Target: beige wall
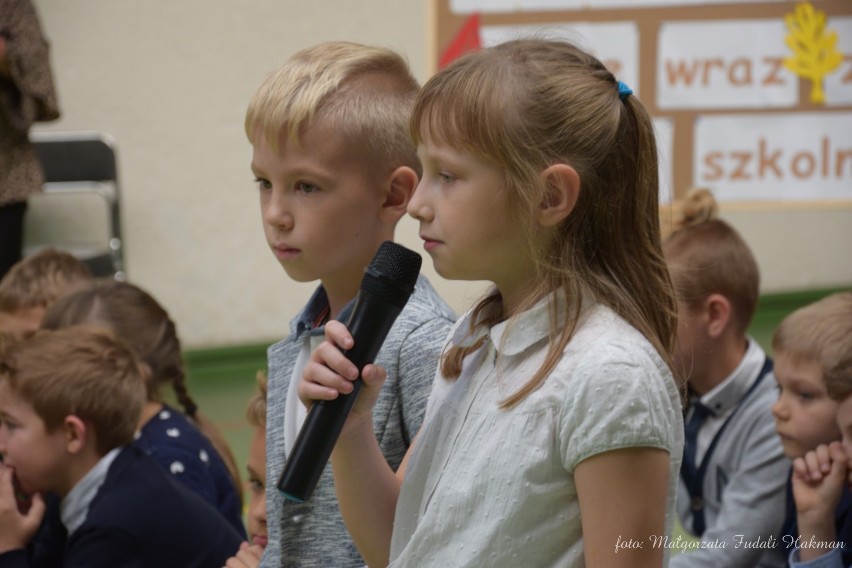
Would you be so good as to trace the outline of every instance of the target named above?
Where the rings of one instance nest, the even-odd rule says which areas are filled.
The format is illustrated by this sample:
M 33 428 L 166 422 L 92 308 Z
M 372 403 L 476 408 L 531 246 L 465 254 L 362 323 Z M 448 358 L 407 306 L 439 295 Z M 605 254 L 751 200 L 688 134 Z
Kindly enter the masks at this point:
M 251 154 L 241 126 L 247 100 L 264 75 L 296 50 L 319 41 L 342 39 L 387 46 L 403 53 L 421 81 L 427 74 L 426 0 L 323 0 L 310 2 L 291 0 L 151 0 L 35 0 L 50 42 L 63 115 L 58 122 L 38 126 L 42 130 L 98 130 L 111 134 L 117 141 L 123 190 L 126 257 L 130 280 L 150 290 L 170 311 L 188 348 L 273 340 L 286 334 L 288 320 L 300 307 L 314 286 L 291 283 L 264 244 L 249 164 Z M 852 255 L 847 250 L 852 238 L 852 207 L 798 211 L 748 211 L 725 213 L 753 244 L 763 269 L 765 291 L 852 284 Z M 470 303 L 482 289 L 482 283 L 450 283 L 437 278 L 427 257 L 423 269 L 458 311 Z M 398 235 L 401 243 L 421 251 L 415 224 L 406 218 Z

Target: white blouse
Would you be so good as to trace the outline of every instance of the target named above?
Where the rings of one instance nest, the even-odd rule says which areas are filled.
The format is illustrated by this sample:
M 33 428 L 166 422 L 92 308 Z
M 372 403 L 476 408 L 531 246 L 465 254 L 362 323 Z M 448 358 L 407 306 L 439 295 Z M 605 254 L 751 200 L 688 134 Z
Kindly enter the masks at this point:
M 573 471 L 582 460 L 603 452 L 632 447 L 662 448 L 671 456 L 665 535 L 671 532 L 683 442 L 683 427 L 680 396 L 670 371 L 652 345 L 634 328 L 603 305 L 589 309 L 561 359 L 542 386 L 509 411 L 498 408 L 501 402 L 527 382 L 546 356 L 549 332 L 548 299 L 512 320 L 476 332 L 489 337 L 484 346 L 466 358 L 460 378 L 447 381 L 438 373 L 398 501 L 391 548 L 391 566 L 472 566 L 577 567 L 584 566 L 582 528 Z M 470 312 L 459 320 L 449 340 L 459 345 L 470 324 Z

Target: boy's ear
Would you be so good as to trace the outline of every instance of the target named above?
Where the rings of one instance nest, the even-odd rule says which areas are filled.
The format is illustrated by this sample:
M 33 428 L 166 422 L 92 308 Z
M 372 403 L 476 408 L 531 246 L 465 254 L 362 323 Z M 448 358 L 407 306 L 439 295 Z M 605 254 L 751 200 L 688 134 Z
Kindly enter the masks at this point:
M 732 307 L 730 302 L 725 296 L 715 293 L 708 295 L 704 302 L 705 315 L 708 335 L 713 338 L 721 336 L 727 328 L 732 316 Z
M 85 448 L 88 434 L 87 426 L 80 418 L 74 415 L 67 415 L 64 420 L 63 426 L 65 430 L 66 448 L 69 454 L 78 454 Z
M 400 166 L 393 171 L 388 179 L 385 194 L 385 198 L 382 204 L 382 216 L 391 222 L 395 223 L 405 215 L 407 211 L 408 204 L 418 184 L 419 179 L 417 173 L 409 167 L 405 166 Z
M 576 205 L 580 189 L 580 177 L 574 168 L 564 163 L 558 163 L 548 167 L 542 173 L 546 187 L 545 196 L 540 205 L 538 216 L 539 223 L 545 227 L 551 227 L 557 225 L 570 215 Z

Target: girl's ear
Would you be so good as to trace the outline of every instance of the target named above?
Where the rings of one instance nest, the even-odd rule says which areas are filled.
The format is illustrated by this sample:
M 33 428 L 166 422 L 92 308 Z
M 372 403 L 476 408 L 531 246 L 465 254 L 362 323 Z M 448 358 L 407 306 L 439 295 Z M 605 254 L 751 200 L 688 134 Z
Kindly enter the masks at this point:
M 545 196 L 540 205 L 538 216 L 539 223 L 545 227 L 551 227 L 557 225 L 570 215 L 576 205 L 580 189 L 580 177 L 574 168 L 564 163 L 558 163 L 550 166 L 542 172 L 546 188 Z
M 69 415 L 65 417 L 64 424 L 66 443 L 66 449 L 69 454 L 79 454 L 85 447 L 88 433 L 86 424 L 78 417 L 74 415 Z
M 382 206 L 382 216 L 395 223 L 406 214 L 409 202 L 418 184 L 419 179 L 417 173 L 409 167 L 405 166 L 400 166 L 393 171 L 388 179 Z

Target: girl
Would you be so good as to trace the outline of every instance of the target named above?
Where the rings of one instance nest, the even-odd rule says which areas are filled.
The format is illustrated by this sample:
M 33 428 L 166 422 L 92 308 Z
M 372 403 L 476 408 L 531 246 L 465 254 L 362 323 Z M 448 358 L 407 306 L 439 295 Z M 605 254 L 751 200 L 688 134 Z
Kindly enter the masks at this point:
M 683 436 L 680 399 L 669 365 L 676 323 L 673 293 L 660 248 L 656 151 L 651 121 L 639 101 L 596 59 L 564 41 L 518 40 L 470 54 L 441 71 L 427 82 L 416 101 L 411 122 L 424 173 L 407 211 L 420 222 L 420 234 L 439 274 L 452 279 L 493 281 L 494 289 L 465 315 L 450 334 L 420 432 L 396 473 L 382 460 L 372 432 L 370 409 L 386 373 L 374 364 L 363 368 L 364 387 L 332 455 L 337 492 L 348 527 L 369 566 L 661 566 L 667 553 L 660 540 L 670 533 Z M 330 322 L 299 387 L 305 403 L 348 393 L 359 372 L 339 350 L 352 347 L 352 337 L 340 322 Z
M 174 324 L 165 310 L 153 297 L 140 288 L 129 283 L 110 280 L 98 280 L 87 287 L 64 297 L 48 309 L 42 322 L 44 329 L 56 329 L 77 324 L 105 325 L 135 349 L 138 356 L 150 369 L 150 381 L 147 387 L 147 401 L 143 410 L 135 445 L 148 453 L 178 480 L 201 496 L 222 513 L 243 536 L 241 483 L 233 456 L 222 435 L 211 421 L 201 414 L 186 388 L 180 341 Z M 160 389 L 163 384 L 170 384 L 185 413 L 179 412 L 164 402 Z

